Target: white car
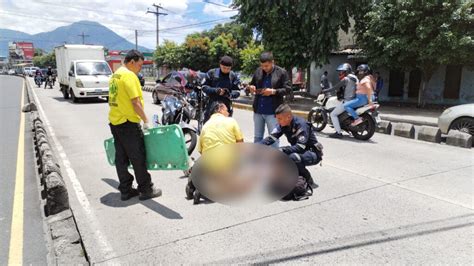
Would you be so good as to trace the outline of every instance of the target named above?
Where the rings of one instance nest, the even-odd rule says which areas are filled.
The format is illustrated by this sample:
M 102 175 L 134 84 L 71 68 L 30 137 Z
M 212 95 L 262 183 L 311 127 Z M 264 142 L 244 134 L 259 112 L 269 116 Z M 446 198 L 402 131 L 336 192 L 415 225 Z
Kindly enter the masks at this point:
M 447 134 L 449 130 L 458 130 L 462 132 L 468 133 L 474 136 L 474 103 L 469 104 L 465 104 L 452 107 L 448 108 L 442 113 L 438 119 L 438 126 L 442 133 Z
M 15 75 L 16 73 L 17 72 L 13 69 L 9 69 L 11 70 L 8 70 L 8 74 L 11 75 Z

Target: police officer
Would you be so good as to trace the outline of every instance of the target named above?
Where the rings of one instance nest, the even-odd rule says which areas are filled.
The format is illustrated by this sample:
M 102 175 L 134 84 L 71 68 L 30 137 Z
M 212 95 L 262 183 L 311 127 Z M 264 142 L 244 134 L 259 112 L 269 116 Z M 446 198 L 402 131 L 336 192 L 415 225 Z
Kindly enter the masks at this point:
M 237 74 L 234 73 L 231 69 L 233 65 L 233 59 L 228 56 L 223 56 L 220 60 L 219 64 L 219 68 L 212 69 L 208 71 L 206 76 L 204 85 L 203 90 L 209 97 L 209 101 L 207 104 L 205 113 L 204 124 L 210 117 L 212 112 L 211 107 L 215 105 L 215 102 L 220 102 L 224 103 L 227 107 L 229 111 L 231 117 L 233 112 L 232 107 L 232 103 L 231 99 L 234 99 L 240 96 L 240 80 Z
M 291 146 L 280 147 L 280 150 L 286 154 L 295 162 L 298 169 L 299 175 L 304 177 L 311 186 L 314 182 L 306 166 L 314 165 L 321 161 L 322 157 L 322 145 L 318 142 L 314 131 L 311 124 L 302 118 L 295 116 L 293 116 L 291 108 L 286 104 L 281 104 L 275 111 L 278 124 L 268 137 L 261 141 L 262 144 L 267 145 L 271 145 L 279 139 L 284 134 Z

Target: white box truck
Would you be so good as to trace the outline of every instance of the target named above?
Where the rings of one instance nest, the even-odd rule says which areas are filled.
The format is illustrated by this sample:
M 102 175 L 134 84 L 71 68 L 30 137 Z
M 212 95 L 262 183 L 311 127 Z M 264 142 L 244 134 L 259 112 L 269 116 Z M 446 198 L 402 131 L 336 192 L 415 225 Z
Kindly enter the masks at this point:
M 92 45 L 63 45 L 55 48 L 55 53 L 57 66 L 58 78 L 60 89 L 65 99 L 71 98 L 72 102 L 77 102 L 80 98 L 103 97 L 108 97 L 109 85 L 109 79 L 112 74 L 110 67 L 105 60 L 104 47 Z

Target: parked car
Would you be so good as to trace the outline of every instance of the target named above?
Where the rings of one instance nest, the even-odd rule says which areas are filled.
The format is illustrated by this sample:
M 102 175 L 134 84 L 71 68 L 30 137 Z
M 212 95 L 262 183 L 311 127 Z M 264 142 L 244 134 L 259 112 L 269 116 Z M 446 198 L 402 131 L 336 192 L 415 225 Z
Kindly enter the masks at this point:
M 468 133 L 474 136 L 474 103 L 469 104 L 465 104 L 451 107 L 447 109 L 442 113 L 438 119 L 438 126 L 443 134 L 447 134 L 449 130 L 458 130 L 462 132 Z
M 10 69 L 9 71 L 8 69 L 8 74 L 11 75 L 15 75 L 16 73 L 15 69 Z
M 168 95 L 172 95 L 176 91 L 184 92 L 186 84 L 194 79 L 202 80 L 206 74 L 202 72 L 198 72 L 190 70 L 184 70 L 180 71 L 172 71 L 162 79 L 156 80 L 156 84 L 154 89 L 152 93 L 153 103 L 156 104 L 160 104 L 163 99 Z M 180 81 L 177 80 L 176 77 L 179 77 Z

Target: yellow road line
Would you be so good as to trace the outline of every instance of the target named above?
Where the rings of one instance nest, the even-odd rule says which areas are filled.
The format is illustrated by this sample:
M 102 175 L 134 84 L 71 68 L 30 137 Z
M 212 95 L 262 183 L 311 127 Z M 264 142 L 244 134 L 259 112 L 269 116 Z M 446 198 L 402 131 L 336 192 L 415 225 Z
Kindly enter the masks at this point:
M 11 231 L 9 250 L 8 265 L 21 265 L 23 261 L 23 228 L 24 196 L 24 143 L 25 115 L 21 110 L 18 142 L 17 161 L 16 170 L 15 185 L 13 207 Z M 21 102 L 20 109 L 24 104 L 24 92 L 26 89 L 24 82 L 21 97 Z

